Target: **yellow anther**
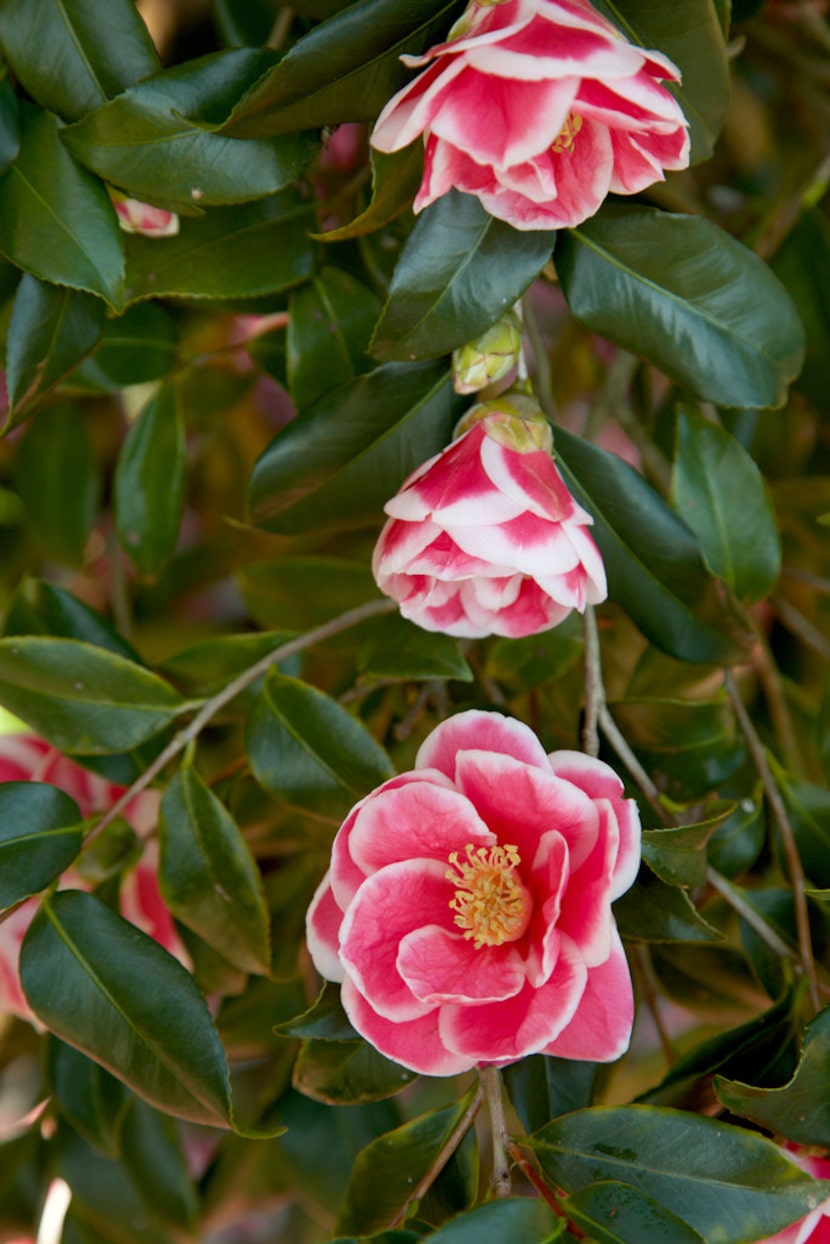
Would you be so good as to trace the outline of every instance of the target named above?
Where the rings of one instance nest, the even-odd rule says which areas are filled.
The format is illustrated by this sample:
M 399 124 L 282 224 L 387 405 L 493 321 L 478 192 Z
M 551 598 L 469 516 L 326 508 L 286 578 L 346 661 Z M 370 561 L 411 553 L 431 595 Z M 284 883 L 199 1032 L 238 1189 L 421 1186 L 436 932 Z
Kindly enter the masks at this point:
M 457 888 L 448 906 L 455 912 L 454 923 L 463 930 L 465 939 L 472 940 L 476 949 L 486 946 L 496 946 L 516 940 L 524 933 L 530 920 L 532 901 L 527 889 L 514 871 L 521 862 L 516 846 L 511 845 L 486 847 L 467 844 L 463 857 L 458 851 L 449 855 L 450 868 L 444 874 Z

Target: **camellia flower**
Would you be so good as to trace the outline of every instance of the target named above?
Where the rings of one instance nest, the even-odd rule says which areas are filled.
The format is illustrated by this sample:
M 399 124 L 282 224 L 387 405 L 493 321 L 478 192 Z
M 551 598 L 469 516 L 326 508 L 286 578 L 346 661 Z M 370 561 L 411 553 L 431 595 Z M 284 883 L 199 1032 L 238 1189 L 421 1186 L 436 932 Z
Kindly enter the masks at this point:
M 549 426 L 533 400 L 512 393 L 474 407 L 461 420 L 456 441 L 413 473 L 384 508 L 390 518 L 381 533 L 373 555 L 373 573 L 380 589 L 399 603 L 401 614 L 425 629 L 462 637 L 480 637 L 491 634 L 518 638 L 557 626 L 571 611 L 603 600 L 608 592 L 599 550 L 585 527 L 593 521 L 571 496 L 551 458 L 552 437 Z
M 128 233 L 135 233 L 154 238 L 170 237 L 178 234 L 180 223 L 178 215 L 170 210 L 159 208 L 122 194 L 110 187 L 110 195 L 121 229 Z
M 830 1198 L 804 1218 L 771 1237 L 767 1237 L 759 1244 L 830 1244 Z M 813 1155 L 796 1146 L 787 1144 L 784 1149 L 787 1155 L 803 1170 L 817 1179 L 830 1180 L 830 1158 Z
M 0 782 L 33 780 L 48 783 L 60 788 L 76 802 L 83 818 L 110 808 L 123 792 L 122 788 L 83 768 L 33 734 L 0 734 Z M 138 862 L 125 873 L 120 892 L 120 905 L 123 916 L 156 940 L 170 953 L 187 964 L 188 958 L 169 912 L 163 902 L 157 882 L 157 843 L 146 844 Z M 21 945 L 40 900 L 33 896 L 10 914 L 0 925 L 0 1014 L 10 1013 L 30 1022 L 35 1020 L 22 991 L 19 975 L 19 957 Z M 156 824 L 159 801 L 158 792 L 144 791 L 125 808 L 125 816 L 139 835 L 147 832 Z M 61 884 L 87 888 L 83 880 L 70 870 L 61 878 Z
M 373 130 L 370 143 L 382 152 L 396 151 L 424 135 L 425 173 L 413 206 L 416 213 L 453 188 L 477 196 L 488 212 L 519 229 L 552 229 L 575 226 L 596 212 L 608 193 L 634 194 L 664 177 L 663 169 L 684 169 L 690 160 L 687 124 L 679 105 L 661 80 L 679 81 L 679 70 L 662 54 L 634 46 L 586 0 L 505 0 L 501 3 L 470 4 L 447 40 L 420 57 L 402 57 L 407 65 L 428 67 L 385 106 Z
M 330 870 L 316 892 L 307 917 L 308 941 L 314 963 L 324 978 L 342 981 L 342 1002 L 353 1027 L 382 1053 L 412 1070 L 432 1075 L 453 1075 L 481 1063 L 507 1064 L 535 1052 L 605 1062 L 621 1056 L 629 1042 L 633 1016 L 632 984 L 610 904 L 632 884 L 639 864 L 640 823 L 635 802 L 624 798 L 622 782 L 606 764 L 573 751 L 548 754 L 528 726 L 496 713 L 471 710 L 445 721 L 423 742 L 413 770 L 388 781 L 355 806 L 335 837 Z

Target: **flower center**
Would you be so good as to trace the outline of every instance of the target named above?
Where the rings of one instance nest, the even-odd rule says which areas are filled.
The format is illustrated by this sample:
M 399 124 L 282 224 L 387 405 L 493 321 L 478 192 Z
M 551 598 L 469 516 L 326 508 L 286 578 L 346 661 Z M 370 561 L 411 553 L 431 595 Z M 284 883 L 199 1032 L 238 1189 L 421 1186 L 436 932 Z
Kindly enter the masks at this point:
M 496 946 L 516 940 L 524 933 L 530 920 L 532 901 L 529 893 L 514 871 L 521 861 L 517 848 L 511 845 L 474 848 L 472 844 L 466 844 L 464 856 L 455 851 L 449 855 L 450 867 L 444 875 L 457 887 L 449 906 L 455 912 L 454 923 L 463 930 L 465 939 L 472 940 L 476 950 L 485 946 Z
M 552 145 L 552 151 L 556 153 L 572 152 L 576 138 L 582 127 L 583 119 L 581 115 L 571 112 L 567 117 L 562 129 Z

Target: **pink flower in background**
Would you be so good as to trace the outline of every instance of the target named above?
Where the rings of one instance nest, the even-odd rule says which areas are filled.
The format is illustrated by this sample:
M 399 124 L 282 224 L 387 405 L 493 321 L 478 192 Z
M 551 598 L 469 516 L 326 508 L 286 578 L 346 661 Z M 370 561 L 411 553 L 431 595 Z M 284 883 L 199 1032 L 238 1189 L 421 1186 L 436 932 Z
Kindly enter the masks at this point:
M 759 1244 L 830 1244 L 830 1197 L 815 1210 L 804 1218 L 771 1237 L 767 1237 Z M 813 1156 L 797 1147 L 789 1144 L 784 1147 L 789 1157 L 803 1170 L 817 1179 L 830 1180 L 830 1158 Z
M 160 238 L 178 235 L 180 223 L 178 215 L 174 212 L 153 206 L 123 195 L 111 188 L 110 195 L 121 229 L 128 233 L 134 233 L 153 238 Z
M 461 422 L 472 424 L 459 438 L 412 474 L 384 508 L 390 517 L 380 535 L 373 557 L 373 573 L 380 589 L 399 603 L 401 614 L 427 630 L 463 637 L 479 637 L 494 634 L 517 638 L 546 630 L 560 623 L 572 610 L 603 601 L 608 591 L 601 556 L 586 526 L 593 521 L 568 491 L 550 455 L 551 438 L 549 426 L 530 400 L 508 395 L 476 407 Z
M 0 782 L 29 780 L 48 783 L 60 788 L 78 804 L 82 817 L 105 811 L 120 797 L 124 789 L 81 767 L 36 736 L 23 734 L 0 735 Z M 120 901 L 122 914 L 187 965 L 188 959 L 171 917 L 162 901 L 157 882 L 157 843 L 147 843 L 138 862 L 125 873 L 121 886 Z M 21 988 L 18 970 L 20 947 L 39 902 L 36 896 L 24 903 L 0 924 L 0 1014 L 11 1013 L 31 1022 L 34 1018 Z M 156 824 L 159 800 L 158 793 L 147 791 L 138 795 L 125 809 L 126 818 L 139 835 L 146 834 Z M 87 888 L 85 882 L 70 870 L 61 878 L 61 885 Z
M 689 143 L 686 118 L 662 80 L 679 81 L 679 71 L 663 54 L 634 46 L 586 0 L 506 0 L 502 3 L 470 4 L 446 43 L 434 46 L 423 57 L 404 57 L 405 64 L 428 67 L 384 107 L 371 136 L 371 144 L 385 153 L 401 149 L 423 134 L 425 145 L 425 173 L 413 206 L 416 213 L 453 188 L 477 196 L 488 212 L 520 229 L 552 229 L 574 226 L 595 213 L 609 193 L 634 194 L 664 177 L 663 170 L 688 167 Z
M 611 903 L 632 884 L 639 865 L 640 824 L 635 802 L 624 798 L 622 782 L 606 764 L 577 752 L 561 751 L 548 756 L 529 727 L 496 713 L 471 710 L 443 722 L 422 744 L 413 770 L 388 781 L 354 807 L 335 838 L 330 870 L 318 889 L 307 916 L 308 941 L 314 963 L 324 978 L 342 981 L 342 1002 L 354 1028 L 383 1054 L 409 1068 L 429 1075 L 453 1075 L 482 1062 L 506 1064 L 536 1052 L 596 1061 L 614 1060 L 627 1048 L 634 1016 L 629 970 L 611 911 Z

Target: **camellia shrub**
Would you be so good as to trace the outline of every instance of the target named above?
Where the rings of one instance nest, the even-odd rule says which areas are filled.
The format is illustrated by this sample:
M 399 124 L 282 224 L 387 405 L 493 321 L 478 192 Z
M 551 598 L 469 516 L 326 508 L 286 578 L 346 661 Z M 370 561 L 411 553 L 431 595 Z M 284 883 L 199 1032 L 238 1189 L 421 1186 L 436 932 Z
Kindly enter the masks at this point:
M 830 1237 L 830 258 L 828 0 L 0 0 L 0 1032 L 0 1244 L 826 1244 Z

